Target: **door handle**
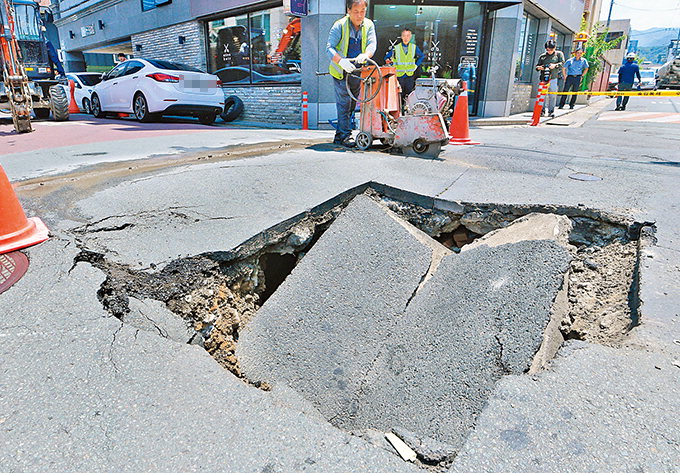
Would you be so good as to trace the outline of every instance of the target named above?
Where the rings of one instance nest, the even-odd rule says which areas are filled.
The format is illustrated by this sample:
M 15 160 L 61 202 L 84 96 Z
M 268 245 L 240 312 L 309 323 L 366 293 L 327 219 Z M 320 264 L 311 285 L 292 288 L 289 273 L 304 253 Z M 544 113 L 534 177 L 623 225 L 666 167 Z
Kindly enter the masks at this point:
M 117 85 L 118 83 L 119 82 L 115 82 L 111 85 Z
M 139 76 L 133 76 L 133 79 L 135 79 L 139 78 Z

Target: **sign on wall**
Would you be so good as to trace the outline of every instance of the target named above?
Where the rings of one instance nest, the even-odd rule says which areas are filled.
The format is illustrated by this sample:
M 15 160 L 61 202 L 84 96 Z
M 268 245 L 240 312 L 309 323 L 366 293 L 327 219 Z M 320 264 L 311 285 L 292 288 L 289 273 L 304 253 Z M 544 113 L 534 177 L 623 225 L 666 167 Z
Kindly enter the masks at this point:
M 95 30 L 94 25 L 86 25 L 81 27 L 81 37 L 86 37 L 95 34 Z
M 290 15 L 302 17 L 308 15 L 308 0 L 284 0 L 284 7 L 285 13 Z

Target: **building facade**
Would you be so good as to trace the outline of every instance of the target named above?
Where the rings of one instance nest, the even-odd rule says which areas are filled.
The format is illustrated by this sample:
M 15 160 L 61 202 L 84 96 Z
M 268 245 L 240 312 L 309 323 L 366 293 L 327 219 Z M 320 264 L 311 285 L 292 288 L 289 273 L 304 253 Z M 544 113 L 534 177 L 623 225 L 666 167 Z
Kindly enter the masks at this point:
M 622 38 L 615 47 L 605 52 L 603 56 L 606 61 L 612 64 L 613 69 L 616 69 L 623 64 L 625 56 L 628 53 L 631 29 L 631 23 L 630 19 L 621 19 L 619 20 L 611 20 L 609 26 L 606 38 L 609 41 L 620 38 Z M 600 23 L 601 28 L 605 28 L 606 24 L 604 23 Z
M 85 70 L 85 53 L 99 52 L 116 53 L 182 62 L 218 75 L 224 84 L 226 94 L 238 95 L 246 103 L 242 121 L 292 127 L 300 125 L 300 98 L 303 90 L 309 93 L 310 127 L 325 127 L 335 116 L 335 102 L 331 77 L 317 73 L 327 71 L 329 61 L 325 51 L 328 32 L 332 24 L 345 13 L 345 0 L 270 1 L 222 0 L 60 0 L 53 3 L 67 70 Z M 529 109 L 538 78 L 534 66 L 546 40 L 553 36 L 567 55 L 571 47 L 572 35 L 579 31 L 585 0 L 511 0 L 507 1 L 395 0 L 371 0 L 368 16 L 375 21 L 379 45 L 375 58 L 381 64 L 391 43 L 397 41 L 402 28 L 407 27 L 413 31 L 415 41 L 427 56 L 419 72 L 426 77 L 436 63 L 438 77 L 466 78 L 473 92 L 470 97 L 471 114 L 481 116 L 503 116 Z M 290 14 L 291 3 L 307 5 L 307 15 L 299 17 Z

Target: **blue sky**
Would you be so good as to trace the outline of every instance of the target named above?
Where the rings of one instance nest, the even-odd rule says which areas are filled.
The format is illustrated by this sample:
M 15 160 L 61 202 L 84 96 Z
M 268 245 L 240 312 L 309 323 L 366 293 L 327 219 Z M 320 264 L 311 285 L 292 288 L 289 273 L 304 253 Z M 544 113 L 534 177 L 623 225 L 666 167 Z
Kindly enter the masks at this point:
M 680 27 L 680 0 L 614 0 L 614 4 L 611 19 L 631 19 L 632 28 L 638 30 L 643 30 L 656 27 Z M 609 10 L 610 0 L 605 0 L 601 12 L 601 20 L 606 20 Z

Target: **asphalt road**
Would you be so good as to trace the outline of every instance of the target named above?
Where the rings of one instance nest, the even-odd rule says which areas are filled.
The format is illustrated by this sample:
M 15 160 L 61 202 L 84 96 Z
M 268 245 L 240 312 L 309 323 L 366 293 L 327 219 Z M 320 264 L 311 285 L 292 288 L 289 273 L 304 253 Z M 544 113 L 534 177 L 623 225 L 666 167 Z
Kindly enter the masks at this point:
M 27 251 L 32 263 L 25 277 L 0 297 L 0 466 L 10 472 L 97 471 L 362 472 L 420 471 L 391 452 L 329 425 L 310 403 L 285 386 L 267 393 L 248 386 L 220 367 L 204 350 L 163 337 L 159 332 L 123 324 L 104 310 L 97 296 L 105 273 L 76 257 L 81 249 L 103 253 L 109 261 L 150 271 L 185 257 L 232 249 L 255 234 L 369 180 L 444 200 L 456 202 L 580 205 L 655 223 L 657 243 L 644 249 L 640 265 L 641 325 L 635 328 L 625 346 L 616 349 L 582 342 L 566 344 L 548 369 L 534 376 L 514 375 L 501 379 L 454 463 L 452 471 L 596 472 L 677 472 L 680 461 L 680 275 L 680 208 L 678 198 L 680 123 L 600 119 L 614 107 L 605 100 L 579 126 L 492 127 L 470 131 L 481 146 L 445 147 L 439 160 L 410 158 L 379 152 L 341 151 L 315 142 L 330 138 L 331 133 L 208 127 L 208 131 L 192 123 L 172 123 L 172 133 L 166 127 L 116 120 L 37 124 L 34 134 L 17 137 L 7 125 L 0 125 L 0 159 L 29 215 L 40 215 L 52 231 L 52 239 Z M 678 100 L 656 105 L 653 99 L 633 99 L 628 112 L 674 113 Z M 580 171 L 603 179 L 582 182 L 569 177 Z M 261 143 L 264 148 L 240 155 L 237 151 Z

